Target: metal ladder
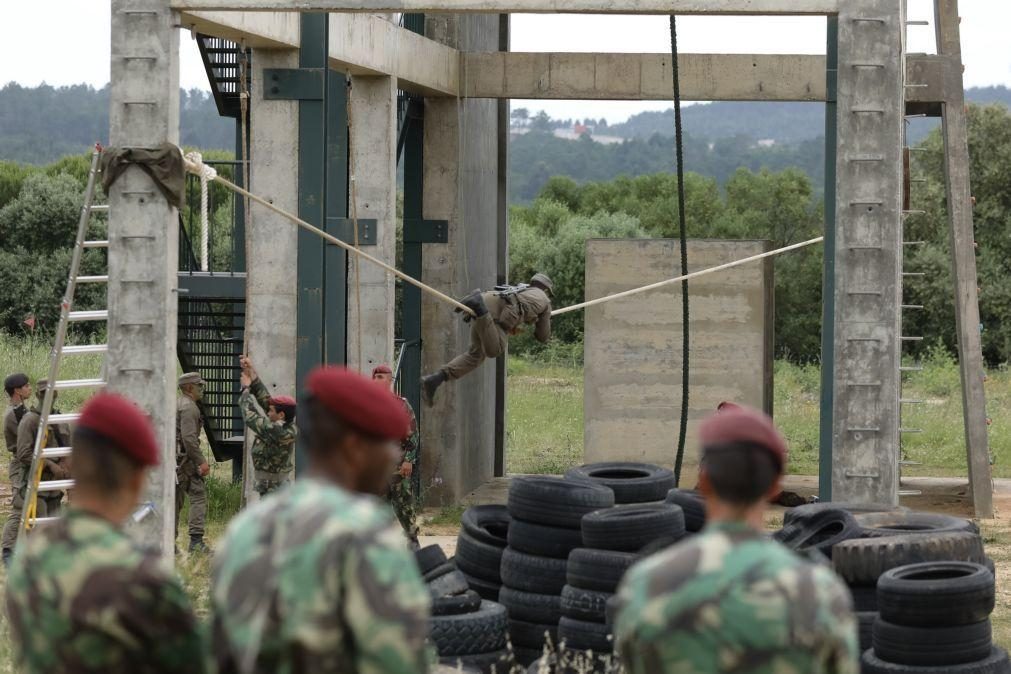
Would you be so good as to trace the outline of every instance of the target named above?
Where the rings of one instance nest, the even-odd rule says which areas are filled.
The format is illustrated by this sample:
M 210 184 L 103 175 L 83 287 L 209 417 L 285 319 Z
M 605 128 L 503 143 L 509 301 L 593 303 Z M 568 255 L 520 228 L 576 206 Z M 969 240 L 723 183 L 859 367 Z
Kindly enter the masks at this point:
M 108 310 L 72 311 L 77 283 L 108 283 L 108 275 L 83 276 L 79 275 L 83 250 L 94 248 L 108 248 L 109 240 L 88 240 L 87 236 L 92 214 L 108 211 L 108 205 L 92 205 L 102 149 L 97 143 L 94 149 L 71 262 L 67 286 L 61 305 L 60 317 L 50 358 L 46 389 L 40 413 L 39 427 L 36 436 L 19 532 L 19 539 L 27 534 L 35 525 L 59 519 L 55 517 L 36 518 L 37 498 L 40 493 L 68 490 L 74 488 L 74 480 L 41 480 L 45 460 L 71 456 L 71 447 L 45 448 L 49 427 L 76 421 L 80 415 L 76 413 L 62 414 L 51 414 L 55 390 L 88 388 L 99 389 L 107 385 L 103 373 L 95 379 L 57 380 L 61 360 L 64 355 L 107 353 L 107 344 L 64 346 L 68 325 L 73 322 L 107 321 Z

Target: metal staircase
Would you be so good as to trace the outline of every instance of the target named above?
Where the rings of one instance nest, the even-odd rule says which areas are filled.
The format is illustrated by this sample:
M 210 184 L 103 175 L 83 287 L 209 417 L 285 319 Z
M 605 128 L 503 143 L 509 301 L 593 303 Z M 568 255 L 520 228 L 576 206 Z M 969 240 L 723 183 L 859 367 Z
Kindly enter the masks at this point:
M 238 119 L 241 114 L 240 101 L 240 62 L 243 56 L 243 50 L 239 44 L 220 38 L 198 34 L 197 43 L 220 116 Z M 247 90 L 248 90 L 250 69 L 246 68 Z M 250 50 L 245 49 L 247 59 Z

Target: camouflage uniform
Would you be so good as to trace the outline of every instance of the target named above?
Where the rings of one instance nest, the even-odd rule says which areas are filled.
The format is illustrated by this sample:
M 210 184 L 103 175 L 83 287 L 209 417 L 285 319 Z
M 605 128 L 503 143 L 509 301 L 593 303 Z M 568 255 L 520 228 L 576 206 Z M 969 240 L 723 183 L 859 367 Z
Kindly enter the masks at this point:
M 61 520 L 33 534 L 15 556 L 8 577 L 6 603 L 19 670 L 34 674 L 164 674 L 178 672 L 200 674 L 206 671 L 200 634 L 187 597 L 178 580 L 163 568 L 157 555 L 143 552 L 117 526 L 93 514 L 71 508 Z
M 315 478 L 305 478 L 255 504 L 234 519 L 213 561 L 211 601 L 212 652 L 219 672 L 258 674 L 415 674 L 427 672 L 429 656 L 425 643 L 428 632 L 429 595 L 398 527 L 393 524 L 388 509 L 372 497 L 352 493 Z
M 293 457 L 297 433 L 297 428 L 294 422 L 280 423 L 271 422 L 265 413 L 270 404 L 270 394 L 258 377 L 251 383 L 250 387 L 242 391 L 239 403 L 247 426 L 255 436 L 251 451 L 251 456 L 254 469 L 254 489 L 262 496 L 277 490 L 289 481 L 293 466 Z
M 9 406 L 3 418 L 4 437 L 6 448 L 10 455 L 8 473 L 12 493 L 11 504 L 11 511 L 6 521 L 3 531 L 1 549 L 6 550 L 12 550 L 16 542 L 23 504 L 23 498 L 19 488 L 21 483 L 23 470 L 20 462 L 17 457 L 17 434 L 19 422 L 28 411 L 26 405 L 22 403 L 16 406 Z
M 416 542 L 419 531 L 416 522 L 417 518 L 416 505 L 412 478 L 402 478 L 399 471 L 402 464 L 406 462 L 413 465 L 417 463 L 419 442 L 420 438 L 415 414 L 407 398 L 400 398 L 410 418 L 410 435 L 401 442 L 401 460 L 392 476 L 387 498 L 391 505 L 398 520 L 409 539 Z
M 703 533 L 641 562 L 628 571 L 619 588 L 614 644 L 629 674 L 655 674 L 732 672 L 746 674 L 855 674 L 859 671 L 857 631 L 849 591 L 829 569 L 806 562 L 784 547 L 741 523 L 721 523 L 708 526 Z
M 35 443 L 41 420 L 40 408 L 32 407 L 23 417 L 18 426 L 16 458 L 21 467 L 21 471 L 18 492 L 23 507 L 30 475 Z M 36 498 L 36 517 L 53 517 L 59 514 L 64 492 L 45 492 Z M 69 457 L 54 459 L 45 459 L 41 480 L 62 480 L 71 478 Z M 67 447 L 70 442 L 70 428 L 63 423 L 47 427 L 43 448 Z M 61 413 L 53 407 L 51 416 Z
M 188 532 L 191 538 L 201 538 L 204 534 L 207 504 L 206 486 L 204 477 L 200 475 L 199 468 L 206 460 L 200 447 L 199 433 L 202 426 L 202 415 L 195 401 L 188 396 L 180 395 L 177 401 L 176 434 L 177 440 L 177 475 L 175 521 L 176 534 L 178 535 L 179 515 L 185 498 L 189 496 Z

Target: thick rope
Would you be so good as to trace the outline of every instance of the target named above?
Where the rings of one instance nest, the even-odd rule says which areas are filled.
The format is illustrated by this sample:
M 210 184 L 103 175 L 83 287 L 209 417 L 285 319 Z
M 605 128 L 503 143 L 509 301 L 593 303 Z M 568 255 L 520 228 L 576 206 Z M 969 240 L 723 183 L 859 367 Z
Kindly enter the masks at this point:
M 348 137 L 350 209 L 353 231 L 353 245 L 356 251 L 359 247 L 359 226 L 357 212 L 356 169 L 353 134 L 352 94 L 350 76 L 348 76 L 348 89 L 346 99 L 346 108 Z M 356 345 L 357 357 L 356 364 L 359 371 L 363 371 L 364 364 L 362 358 L 363 318 L 361 306 L 360 266 L 358 257 L 353 255 L 352 264 L 355 286 L 357 336 Z
M 205 272 L 209 272 L 209 230 L 208 181 L 205 173 L 201 173 L 199 177 L 200 181 L 200 220 L 201 228 L 200 249 L 201 259 L 200 261 L 201 271 Z
M 681 275 L 688 275 L 683 146 L 683 139 L 679 66 L 675 15 L 671 15 L 669 21 L 670 29 L 675 127 L 675 154 L 677 178 L 680 257 Z M 689 386 L 690 326 L 688 281 L 684 278 L 681 282 L 682 314 L 682 393 L 679 432 L 674 467 L 675 486 L 679 486 L 686 439 L 689 402 Z

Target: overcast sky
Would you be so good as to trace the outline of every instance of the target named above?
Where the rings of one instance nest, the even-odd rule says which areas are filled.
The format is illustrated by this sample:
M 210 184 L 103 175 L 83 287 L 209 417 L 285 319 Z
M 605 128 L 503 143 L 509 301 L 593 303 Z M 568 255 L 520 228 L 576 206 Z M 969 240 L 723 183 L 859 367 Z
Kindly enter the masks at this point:
M 32 87 L 44 81 L 54 86 L 81 83 L 102 86 L 109 81 L 109 0 L 34 0 L 30 2 L 0 1 L 0 84 L 13 81 Z M 512 25 L 512 50 L 521 51 L 668 52 L 670 47 L 667 17 L 633 16 L 514 15 Z M 821 54 L 825 52 L 825 18 L 682 17 L 678 22 L 679 48 L 684 52 L 743 53 L 796 53 Z M 1011 85 L 1011 42 L 1008 37 L 1011 20 L 1011 3 L 1006 0 L 960 0 L 966 86 Z M 613 123 L 642 110 L 670 108 L 669 102 L 644 102 L 514 101 L 513 106 L 547 111 L 552 117 L 605 117 Z M 209 88 L 195 43 L 183 32 L 181 43 L 181 86 Z M 933 26 L 909 26 L 909 52 L 934 52 Z M 908 0 L 910 19 L 932 20 L 932 0 Z

